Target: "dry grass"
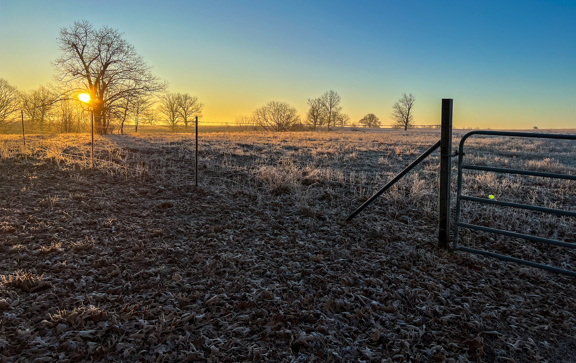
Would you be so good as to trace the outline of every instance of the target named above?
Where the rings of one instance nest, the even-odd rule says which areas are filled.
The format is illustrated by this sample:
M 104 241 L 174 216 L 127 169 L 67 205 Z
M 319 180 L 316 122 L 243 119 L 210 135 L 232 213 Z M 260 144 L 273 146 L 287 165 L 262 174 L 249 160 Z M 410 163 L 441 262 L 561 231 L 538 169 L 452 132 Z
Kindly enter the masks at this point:
M 14 274 L 6 275 L 0 275 L 0 284 L 6 287 L 19 289 L 25 292 L 33 292 L 43 288 L 47 287 L 47 283 L 43 281 L 43 275 L 39 276 L 29 272 L 18 270 Z
M 343 222 L 346 216 L 438 139 L 438 131 L 363 130 L 354 132 L 286 133 L 204 133 L 200 137 L 199 188 L 194 188 L 194 138 L 186 134 L 120 135 L 97 137 L 94 170 L 90 166 L 90 145 L 88 135 L 28 137 L 26 149 L 16 136 L 0 136 L 0 190 L 7 197 L 0 218 L 0 283 L 0 310 L 5 313 L 0 330 L 0 355 L 4 360 L 187 361 L 450 361 L 562 361 L 576 346 L 576 292 L 574 279 L 478 256 L 436 249 L 438 154 L 434 154 L 349 224 Z M 468 140 L 467 163 L 576 174 L 573 143 L 476 138 Z M 576 182 L 466 171 L 463 194 L 485 198 L 490 194 L 501 200 L 576 210 Z M 462 221 L 576 243 L 574 218 L 548 216 L 532 212 L 465 203 L 462 212 Z M 470 231 L 462 231 L 462 244 L 576 270 L 576 256 L 572 251 Z M 455 142 L 465 133 L 455 131 Z

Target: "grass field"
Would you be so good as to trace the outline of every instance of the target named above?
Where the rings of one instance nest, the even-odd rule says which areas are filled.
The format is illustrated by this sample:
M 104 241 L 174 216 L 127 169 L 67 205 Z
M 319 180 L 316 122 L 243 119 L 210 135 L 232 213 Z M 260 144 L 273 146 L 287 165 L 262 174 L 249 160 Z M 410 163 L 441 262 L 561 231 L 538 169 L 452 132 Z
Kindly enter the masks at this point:
M 96 137 L 95 167 L 91 168 L 89 134 L 28 136 L 25 148 L 19 135 L 0 135 L 0 313 L 0 356 L 7 361 L 87 361 L 255 361 L 288 362 L 328 361 L 501 362 L 570 362 L 576 349 L 576 279 L 488 258 L 437 249 L 437 194 L 439 154 L 435 153 L 351 222 L 344 222 L 348 214 L 440 138 L 437 130 L 364 130 L 354 131 L 283 133 L 201 133 L 199 148 L 199 187 L 194 188 L 194 138 L 192 134 L 137 134 Z M 468 140 L 470 163 L 576 175 L 576 143 L 477 137 Z M 466 172 L 463 194 L 576 211 L 576 183 L 523 176 L 506 176 L 483 172 Z M 575 243 L 576 219 L 464 202 L 462 221 Z M 465 230 L 461 235 L 461 244 L 576 271 L 576 254 L 570 250 Z M 466 131 L 454 131 L 455 143 Z

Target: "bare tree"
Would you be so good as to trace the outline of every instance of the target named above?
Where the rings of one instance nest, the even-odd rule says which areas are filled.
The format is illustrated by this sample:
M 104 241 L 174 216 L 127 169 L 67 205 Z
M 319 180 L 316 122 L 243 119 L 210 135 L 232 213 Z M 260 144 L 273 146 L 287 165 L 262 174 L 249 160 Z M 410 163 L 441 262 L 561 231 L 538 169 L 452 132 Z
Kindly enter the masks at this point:
M 331 90 L 326 92 L 320 97 L 326 116 L 326 125 L 329 129 L 331 126 L 335 126 L 336 122 L 335 117 L 343 109 L 339 105 L 341 101 L 341 97 L 339 96 L 337 92 Z
M 189 131 L 188 130 L 188 125 L 196 116 L 200 117 L 203 115 L 201 114 L 204 104 L 200 103 L 197 96 L 193 97 L 186 93 L 182 94 L 178 93 L 178 104 L 179 114 L 185 126 L 185 132 Z
M 41 130 L 45 129 L 50 118 L 51 118 L 54 107 L 58 102 L 63 100 L 61 95 L 54 89 L 50 86 L 46 87 L 41 85 L 38 89 L 24 93 L 21 96 L 22 108 L 29 121 L 31 122 Z
M 365 127 L 374 128 L 378 128 L 382 125 L 378 117 L 371 113 L 370 113 L 366 115 L 360 120 L 359 119 L 359 124 Z
M 248 130 L 255 127 L 254 119 L 252 116 L 244 115 L 240 115 L 235 117 L 235 125 L 240 127 L 241 130 Z
M 335 125 L 340 127 L 344 127 L 347 126 L 350 121 L 350 119 L 349 115 L 339 112 L 338 112 L 335 117 Z
M 309 108 L 306 121 L 312 128 L 312 130 L 315 130 L 323 124 L 326 116 L 324 107 L 321 98 L 315 98 L 313 99 L 308 99 L 308 104 L 310 108 Z
M 133 113 L 132 115 L 135 127 L 135 132 L 138 132 L 138 127 L 140 123 L 154 123 L 154 113 L 153 108 L 154 102 L 154 98 L 148 95 L 141 95 L 134 100 L 133 105 Z
M 179 95 L 176 93 L 167 93 L 159 97 L 160 101 L 158 110 L 163 117 L 164 115 L 164 121 L 171 127 L 172 131 L 175 131 L 177 126 L 181 119 L 179 103 Z
M 154 125 L 159 123 L 163 120 L 159 112 L 157 107 L 155 108 L 151 108 L 147 110 L 144 111 L 141 115 L 140 120 L 140 124 Z
M 400 99 L 393 105 L 393 110 L 392 117 L 397 123 L 399 127 L 404 127 L 405 131 L 412 126 L 413 116 L 412 110 L 415 102 L 415 97 L 411 94 L 407 95 L 404 93 Z
M 63 55 L 54 62 L 60 81 L 72 92 L 90 91 L 92 97 L 91 101 L 95 116 L 95 129 L 98 134 L 107 134 L 109 122 L 107 118 L 113 105 L 120 101 L 164 90 L 167 86 L 150 73 L 150 68 L 136 52 L 133 46 L 123 39 L 119 31 L 105 26 L 99 29 L 94 29 L 92 25 L 86 21 L 76 22 L 69 28 L 62 28 L 58 40 Z
M 124 135 L 124 127 L 125 123 L 128 119 L 133 108 L 133 105 L 130 98 L 127 97 L 121 100 L 121 102 L 117 102 L 110 110 L 113 118 L 117 120 L 120 125 L 120 133 Z
M 296 124 L 300 122 L 300 117 L 296 110 L 297 109 L 284 102 L 272 101 L 264 106 L 254 111 L 253 118 L 255 123 L 267 130 L 272 131 L 286 131 Z
M 55 120 L 57 123 L 58 131 L 64 133 L 68 133 L 73 132 L 76 128 L 76 132 L 80 132 L 80 129 L 82 117 L 82 109 L 80 106 L 78 101 L 76 100 L 67 99 L 62 101 L 57 104 L 53 112 Z
M 3 126 L 11 122 L 13 117 L 18 109 L 20 100 L 18 91 L 15 87 L 10 85 L 5 79 L 0 78 L 0 126 Z

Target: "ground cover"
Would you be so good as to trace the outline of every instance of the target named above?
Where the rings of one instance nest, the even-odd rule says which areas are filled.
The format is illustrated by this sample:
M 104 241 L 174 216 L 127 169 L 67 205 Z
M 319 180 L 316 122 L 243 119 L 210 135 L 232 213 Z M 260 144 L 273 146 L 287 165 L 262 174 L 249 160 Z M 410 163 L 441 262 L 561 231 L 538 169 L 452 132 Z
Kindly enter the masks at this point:
M 0 136 L 0 356 L 7 361 L 242 361 L 290 362 L 295 361 L 569 361 L 576 350 L 575 327 L 576 296 L 575 279 L 478 256 L 441 250 L 436 247 L 438 156 L 437 152 L 351 223 L 343 222 L 350 212 L 439 138 L 437 131 L 376 131 L 201 134 L 198 189 L 194 187 L 194 138 L 190 135 L 115 135 L 97 138 L 94 169 L 90 167 L 89 135 L 31 136 L 24 149 L 18 136 Z M 470 159 L 473 163 L 575 174 L 574 149 L 569 143 L 505 141 L 499 138 L 470 139 Z M 464 190 L 468 194 L 571 210 L 576 206 L 575 182 L 553 182 L 530 177 L 502 177 L 480 172 L 468 174 Z M 574 219 L 465 204 L 462 218 L 477 223 L 576 243 Z M 576 270 L 576 257 L 573 252 L 464 230 L 461 243 Z M 455 141 L 464 133 L 455 131 Z

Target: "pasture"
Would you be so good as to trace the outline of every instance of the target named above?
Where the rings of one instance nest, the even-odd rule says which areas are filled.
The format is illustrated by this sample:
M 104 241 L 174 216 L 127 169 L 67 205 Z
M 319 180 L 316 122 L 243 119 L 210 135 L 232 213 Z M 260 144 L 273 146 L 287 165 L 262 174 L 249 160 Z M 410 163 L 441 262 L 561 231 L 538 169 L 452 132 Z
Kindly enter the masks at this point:
M 353 131 L 282 133 L 201 133 L 198 188 L 194 187 L 194 134 L 137 134 L 96 137 L 95 168 L 90 167 L 90 135 L 29 135 L 26 148 L 18 135 L 0 135 L 0 357 L 7 361 L 42 359 L 46 361 L 190 361 L 351 362 L 356 361 L 471 362 L 569 362 L 576 348 L 576 279 L 502 261 L 437 248 L 437 228 L 439 152 L 435 153 L 351 222 L 344 222 L 347 215 L 440 138 L 438 130 L 363 130 Z M 468 140 L 469 158 L 477 164 L 576 174 L 576 142 L 479 137 Z M 575 211 L 576 182 L 467 171 L 464 188 L 467 194 Z M 576 219 L 465 202 L 461 219 L 477 224 L 576 243 Z M 462 231 L 460 244 L 576 270 L 575 252 L 480 232 Z M 458 141 L 466 131 L 454 130 L 454 141 Z

